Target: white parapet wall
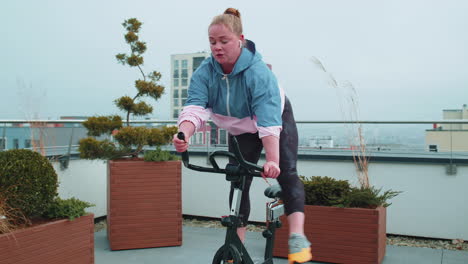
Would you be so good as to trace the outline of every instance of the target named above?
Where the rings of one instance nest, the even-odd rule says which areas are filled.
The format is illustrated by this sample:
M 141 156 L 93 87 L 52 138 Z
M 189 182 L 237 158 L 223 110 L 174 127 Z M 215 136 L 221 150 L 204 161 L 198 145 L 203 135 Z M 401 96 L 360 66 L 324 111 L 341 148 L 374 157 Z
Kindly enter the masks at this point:
M 387 208 L 387 233 L 404 235 L 451 239 L 458 238 L 468 240 L 468 210 L 466 206 L 468 202 L 468 166 L 457 166 L 457 175 L 446 175 L 446 164 L 432 164 L 428 163 L 420 164 L 389 162 L 372 162 L 369 166 L 369 176 L 371 184 L 383 190 L 403 191 L 399 195 L 391 200 L 392 205 Z M 222 175 L 196 172 L 183 168 L 183 214 L 213 217 L 218 217 L 229 214 L 228 196 L 229 192 L 229 184 Z M 349 180 L 354 186 L 358 183 L 355 165 L 350 161 L 322 161 L 298 160 L 298 174 L 305 176 L 328 176 L 338 179 Z M 255 178 L 250 191 L 251 203 L 251 212 L 250 221 L 265 222 L 265 205 L 268 200 L 263 194 L 264 189 L 268 186 L 262 178 Z M 206 165 L 206 157 L 197 156 L 190 159 L 192 164 Z M 277 181 L 269 179 L 270 184 Z M 263 164 L 264 159 L 258 163 Z
M 93 213 L 95 218 L 105 216 L 107 215 L 107 162 L 100 160 L 83 160 L 71 160 L 67 169 L 61 170 L 59 162 L 53 162 L 53 165 L 58 175 L 59 183 L 58 193 L 61 198 L 65 199 L 73 197 L 93 204 L 96 206 L 85 209 L 88 212 Z
M 417 164 L 390 162 L 372 162 L 369 166 L 369 176 L 371 184 L 384 190 L 390 189 L 404 192 L 392 200 L 392 204 L 387 210 L 387 233 L 404 235 L 451 239 L 457 238 L 468 240 L 468 210 L 466 206 L 468 202 L 468 166 L 458 166 L 456 175 L 446 175 L 446 165 L 440 164 L 421 163 Z M 218 218 L 229 213 L 228 197 L 230 186 L 224 175 L 191 171 L 184 167 L 182 171 L 182 184 L 183 214 Z M 59 165 L 54 164 L 59 176 L 60 185 L 58 194 L 63 198 L 75 197 L 95 204 L 96 206 L 88 209 L 98 217 L 106 215 L 107 165 L 105 161 L 71 160 L 68 170 L 60 170 Z M 357 184 L 357 178 L 355 166 L 351 161 L 333 161 L 299 160 L 298 165 L 298 171 L 300 175 L 309 176 L 329 176 L 335 178 L 348 180 L 353 184 Z M 264 196 L 263 191 L 268 185 L 262 178 L 255 178 L 250 191 L 251 201 L 251 221 L 265 222 L 265 203 L 270 200 Z M 191 163 L 204 166 L 206 162 L 206 156 L 191 156 Z M 275 184 L 276 180 L 269 179 L 270 183 Z M 224 166 L 225 162 L 219 162 Z M 261 160 L 260 165 L 265 161 Z
M 372 162 L 369 166 L 369 178 L 371 184 L 383 190 L 390 189 L 403 192 L 389 202 L 393 203 L 387 209 L 387 233 L 414 236 L 451 239 L 459 238 L 468 240 L 468 211 L 467 207 L 468 201 L 468 166 L 458 166 L 456 175 L 446 175 L 446 164 L 432 164 L 428 163 L 420 164 L 389 162 Z M 339 179 L 346 179 L 357 184 L 357 176 L 349 173 L 355 171 L 353 162 L 303 161 L 299 162 L 300 172 L 304 175 L 315 175 L 328 176 Z

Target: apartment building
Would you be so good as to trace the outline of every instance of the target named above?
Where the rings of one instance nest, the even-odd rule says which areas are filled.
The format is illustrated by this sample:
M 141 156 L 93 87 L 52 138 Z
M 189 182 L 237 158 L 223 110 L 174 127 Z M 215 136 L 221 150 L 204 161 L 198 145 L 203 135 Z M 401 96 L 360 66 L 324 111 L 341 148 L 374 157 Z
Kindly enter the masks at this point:
M 426 145 L 430 151 L 441 152 L 468 152 L 468 124 L 434 124 L 433 129 L 426 130 Z M 461 109 L 447 109 L 443 110 L 443 120 L 463 120 L 468 121 L 468 108 L 465 103 Z
M 196 52 L 198 53 L 178 54 L 171 55 L 171 110 L 172 118 L 177 119 L 185 104 L 188 96 L 188 89 L 192 75 L 204 60 L 210 56 L 210 53 L 206 52 Z M 227 145 L 227 131 L 220 129 L 213 125 L 207 125 L 200 131 L 194 134 L 190 143 L 194 145 L 202 145 L 206 144 L 208 139 L 210 144 L 215 145 Z
M 171 55 L 171 71 L 172 75 L 171 82 L 171 93 L 172 97 L 171 104 L 171 108 L 172 118 L 177 119 L 177 118 L 185 103 L 187 99 L 188 95 L 188 87 L 193 73 L 206 58 L 210 56 L 210 54 L 206 52 L 196 52 L 198 53 L 181 54 L 177 54 Z

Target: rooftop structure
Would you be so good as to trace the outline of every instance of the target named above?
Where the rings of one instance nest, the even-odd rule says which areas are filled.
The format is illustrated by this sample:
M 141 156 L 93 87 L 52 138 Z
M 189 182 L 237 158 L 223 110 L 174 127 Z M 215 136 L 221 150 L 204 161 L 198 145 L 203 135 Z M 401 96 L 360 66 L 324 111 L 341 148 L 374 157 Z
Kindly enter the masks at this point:
M 439 124 L 435 123 L 433 126 L 433 129 L 426 130 L 426 145 L 428 146 L 428 150 L 436 152 L 438 151 L 447 152 L 464 152 L 468 151 L 468 124 L 463 123 L 449 124 Z M 447 109 L 443 110 L 443 120 L 468 120 L 468 109 L 465 103 L 461 109 Z

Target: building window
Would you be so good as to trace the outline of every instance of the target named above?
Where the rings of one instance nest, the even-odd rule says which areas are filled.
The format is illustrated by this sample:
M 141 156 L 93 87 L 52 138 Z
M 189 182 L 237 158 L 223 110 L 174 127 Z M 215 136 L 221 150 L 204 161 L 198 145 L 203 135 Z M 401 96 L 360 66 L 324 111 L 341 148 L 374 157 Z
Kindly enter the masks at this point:
M 206 131 L 205 134 L 204 144 L 209 144 L 210 142 L 210 137 L 211 133 L 208 131 Z
M 223 145 L 227 145 L 227 135 L 226 130 L 222 129 L 220 129 L 219 132 L 219 144 Z
M 182 89 L 181 92 L 182 105 L 186 105 L 185 104 L 187 100 L 188 94 L 187 89 Z
M 173 78 L 177 78 L 175 79 L 179 78 L 179 62 L 180 61 L 176 60 L 174 62 L 174 67 Z M 177 85 L 173 84 L 176 86 L 179 86 Z
M 14 149 L 19 149 L 19 139 L 14 139 L 13 141 L 13 145 Z
M 186 69 L 182 69 L 181 76 L 183 78 L 188 78 L 188 70 Z
M 179 85 L 179 78 L 175 78 L 174 81 L 174 87 L 178 87 Z
M 187 60 L 182 60 L 181 63 L 181 68 L 184 69 L 188 68 L 188 65 Z
M 188 96 L 188 89 L 182 89 L 181 97 L 183 98 L 187 98 Z
M 193 72 L 198 68 L 205 58 L 206 57 L 193 57 L 192 66 L 193 64 Z
M 176 119 L 177 119 L 179 114 L 179 110 L 177 109 L 175 109 L 173 113 L 173 118 Z
M 177 97 L 175 100 L 174 98 L 173 104 L 174 102 L 174 107 L 178 107 L 179 105 L 179 100 Z
M 188 79 L 184 78 L 182 80 L 182 86 L 188 86 Z
M 179 90 L 178 89 L 174 89 L 173 96 L 174 98 L 178 98 L 179 96 Z
M 192 144 L 200 145 L 203 144 L 203 132 L 198 132 L 194 134 L 193 137 L 191 137 Z

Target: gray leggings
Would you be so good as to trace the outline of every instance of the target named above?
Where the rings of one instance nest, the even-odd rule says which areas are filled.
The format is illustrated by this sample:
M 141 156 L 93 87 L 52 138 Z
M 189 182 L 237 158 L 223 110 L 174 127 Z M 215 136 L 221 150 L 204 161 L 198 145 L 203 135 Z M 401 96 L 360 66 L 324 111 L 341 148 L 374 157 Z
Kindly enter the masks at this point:
M 282 199 L 285 205 L 285 210 L 287 216 L 295 212 L 304 212 L 304 203 L 305 199 L 304 186 L 298 177 L 296 168 L 298 147 L 298 134 L 291 104 L 287 97 L 285 100 L 285 104 L 282 117 L 283 128 L 280 135 L 280 167 L 281 173 L 277 179 L 282 189 Z M 260 157 L 261 152 L 263 148 L 262 142 L 257 133 L 253 134 L 247 133 L 236 136 L 239 143 L 240 149 L 245 159 L 253 163 L 257 163 Z M 242 196 L 240 210 L 240 215 L 243 225 L 246 227 L 250 213 L 250 200 L 249 191 L 253 177 L 247 177 L 245 187 Z M 231 184 L 231 188 L 229 201 L 231 207 L 232 202 L 234 184 Z M 230 134 L 229 146 L 229 150 L 232 151 L 231 140 Z

